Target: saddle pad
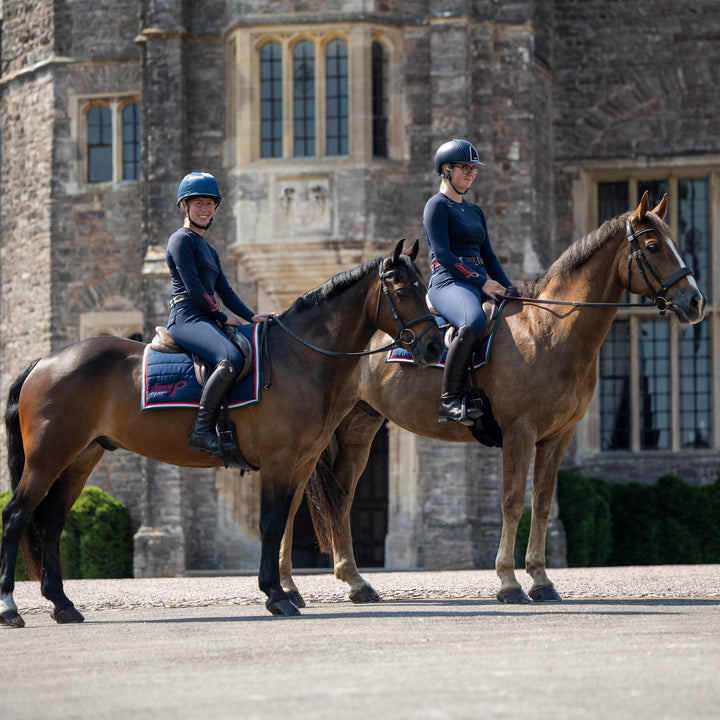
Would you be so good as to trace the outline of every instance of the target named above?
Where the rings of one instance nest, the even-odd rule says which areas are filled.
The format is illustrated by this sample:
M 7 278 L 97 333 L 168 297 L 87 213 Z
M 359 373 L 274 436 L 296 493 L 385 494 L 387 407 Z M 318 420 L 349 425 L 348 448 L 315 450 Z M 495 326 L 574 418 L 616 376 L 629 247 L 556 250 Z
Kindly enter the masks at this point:
M 505 305 L 505 299 L 499 306 L 491 333 L 484 338 L 475 349 L 472 360 L 472 365 L 473 369 L 477 369 L 488 363 L 492 346 L 492 342 L 497 328 L 498 322 Z M 411 353 L 404 348 L 400 347 L 396 347 L 389 350 L 385 362 L 413 363 L 412 357 Z M 447 354 L 447 347 L 443 352 L 440 361 L 432 367 L 444 367 Z M 447 327 L 441 327 L 440 329 L 443 336 L 447 331 Z
M 188 353 L 171 353 L 157 352 L 147 345 L 145 349 L 142 368 L 142 383 L 141 404 L 142 410 L 157 408 L 198 407 L 202 388 L 195 376 L 192 356 Z M 241 325 L 238 330 L 250 339 L 253 347 L 253 370 L 231 390 L 228 400 L 228 407 L 233 408 L 259 402 L 260 396 L 260 371 L 258 366 L 259 350 L 259 331 L 261 323 Z

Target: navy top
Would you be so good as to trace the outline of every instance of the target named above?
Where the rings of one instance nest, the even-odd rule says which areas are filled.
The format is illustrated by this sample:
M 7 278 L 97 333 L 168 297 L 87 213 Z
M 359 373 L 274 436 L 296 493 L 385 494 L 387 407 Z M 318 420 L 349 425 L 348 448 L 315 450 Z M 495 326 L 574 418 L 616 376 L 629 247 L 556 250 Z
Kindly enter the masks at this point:
M 222 269 L 218 254 L 202 236 L 188 228 L 182 227 L 169 238 L 166 253 L 166 261 L 169 268 L 172 282 L 172 295 L 187 294 L 195 306 L 214 320 L 224 324 L 229 317 L 220 310 L 215 301 L 216 294 L 230 311 L 250 323 L 255 313 L 248 308 L 232 289 Z
M 423 215 L 423 223 L 427 239 L 431 249 L 431 260 L 439 263 L 456 279 L 483 286 L 488 276 L 508 288 L 512 285 L 495 254 L 490 241 L 485 217 L 483 211 L 477 204 L 464 200 L 458 204 L 442 193 L 437 193 L 426 203 Z M 472 269 L 458 259 L 460 257 L 481 257 L 487 276 L 483 277 L 477 273 L 477 265 Z

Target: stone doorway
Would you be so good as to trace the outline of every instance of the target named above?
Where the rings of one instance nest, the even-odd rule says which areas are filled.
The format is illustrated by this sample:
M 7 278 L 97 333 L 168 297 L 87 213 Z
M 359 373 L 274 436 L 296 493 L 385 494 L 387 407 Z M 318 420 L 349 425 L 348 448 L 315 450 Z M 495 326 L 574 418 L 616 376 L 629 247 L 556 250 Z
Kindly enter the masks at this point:
M 388 529 L 388 432 L 384 423 L 373 441 L 369 461 L 363 474 L 359 480 L 351 513 L 351 524 L 353 539 L 353 547 L 358 567 L 365 568 L 371 567 L 380 568 L 385 567 L 385 539 Z M 332 557 L 319 551 L 308 508 L 304 498 L 295 520 L 292 558 L 293 568 L 332 568 Z

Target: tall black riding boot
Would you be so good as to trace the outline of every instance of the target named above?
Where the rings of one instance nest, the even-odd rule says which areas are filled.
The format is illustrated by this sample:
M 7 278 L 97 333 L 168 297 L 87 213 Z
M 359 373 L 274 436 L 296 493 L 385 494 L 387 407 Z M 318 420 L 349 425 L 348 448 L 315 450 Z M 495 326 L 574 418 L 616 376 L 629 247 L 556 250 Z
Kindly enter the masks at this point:
M 466 407 L 465 394 L 465 379 L 472 353 L 478 341 L 470 326 L 463 326 L 458 331 L 447 353 L 442 383 L 442 392 L 438 411 L 440 423 L 448 420 L 457 421 L 469 426 L 482 414 L 478 407 Z
M 192 450 L 203 450 L 215 455 L 221 455 L 220 441 L 216 429 L 216 419 L 218 409 L 228 391 L 236 379 L 236 374 L 233 365 L 227 361 L 221 361 L 208 379 L 203 389 L 195 422 L 188 441 Z

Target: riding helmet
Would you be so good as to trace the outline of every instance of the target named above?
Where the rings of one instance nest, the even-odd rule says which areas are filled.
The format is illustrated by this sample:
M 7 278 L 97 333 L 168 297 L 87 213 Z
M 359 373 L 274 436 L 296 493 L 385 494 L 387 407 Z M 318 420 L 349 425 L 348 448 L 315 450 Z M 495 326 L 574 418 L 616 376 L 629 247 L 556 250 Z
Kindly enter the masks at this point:
M 441 145 L 436 152 L 435 157 L 435 169 L 437 173 L 442 175 L 442 166 L 445 164 L 453 164 L 458 163 L 474 165 L 484 165 L 479 159 L 479 155 L 477 150 L 471 143 L 466 140 L 457 138 L 446 142 Z
M 205 172 L 196 171 L 188 174 L 182 179 L 178 189 L 176 204 L 179 206 L 180 202 L 194 197 L 211 197 L 219 205 L 222 199 L 218 183 L 213 175 Z

